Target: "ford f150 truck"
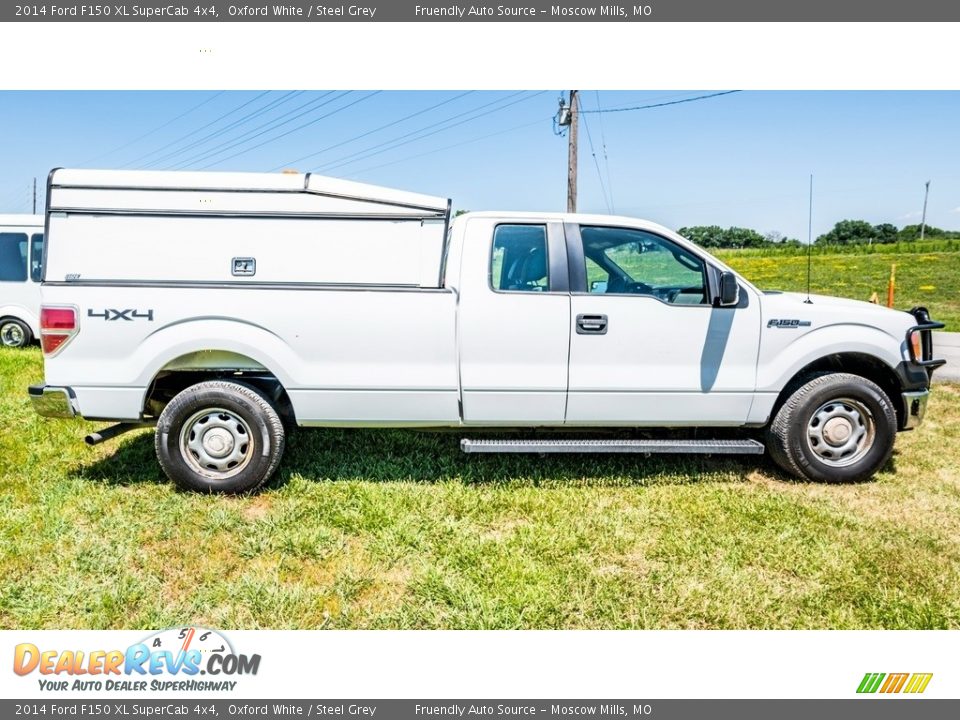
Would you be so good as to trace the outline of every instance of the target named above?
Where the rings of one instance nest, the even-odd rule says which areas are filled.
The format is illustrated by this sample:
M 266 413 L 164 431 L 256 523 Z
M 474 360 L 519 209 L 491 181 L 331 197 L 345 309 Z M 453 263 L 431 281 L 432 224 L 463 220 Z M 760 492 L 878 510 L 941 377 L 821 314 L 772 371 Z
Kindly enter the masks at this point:
M 890 458 L 896 433 L 921 423 L 935 366 L 930 329 L 939 327 L 922 307 L 903 313 L 852 300 L 760 291 L 717 259 L 665 227 L 637 219 L 584 214 L 483 212 L 451 218 L 450 200 L 313 175 L 54 170 L 49 177 L 40 328 L 46 383 L 28 390 L 40 415 L 121 421 L 86 438 L 92 444 L 134 427 L 155 424 L 156 455 L 169 478 L 184 488 L 212 492 L 246 492 L 260 487 L 280 464 L 287 429 L 293 426 L 403 427 L 528 430 L 521 439 L 463 438 L 466 452 L 638 452 L 768 453 L 786 472 L 815 481 L 846 481 L 868 478 Z M 568 429 L 559 440 L 532 429 Z M 678 429 L 661 438 L 647 428 Z M 595 437 L 617 428 L 618 438 Z

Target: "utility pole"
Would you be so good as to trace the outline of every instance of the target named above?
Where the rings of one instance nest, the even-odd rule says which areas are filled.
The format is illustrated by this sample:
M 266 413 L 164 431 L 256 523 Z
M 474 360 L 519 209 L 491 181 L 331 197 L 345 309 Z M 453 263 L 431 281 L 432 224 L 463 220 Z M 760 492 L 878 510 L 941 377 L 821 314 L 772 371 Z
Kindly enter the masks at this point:
M 36 191 L 36 176 L 33 179 L 33 214 L 36 215 L 36 202 L 37 198 Z
M 577 155 L 578 145 L 578 91 L 572 89 L 569 93 L 569 103 L 564 107 L 562 99 L 557 124 L 561 127 L 568 127 L 568 164 L 567 187 L 567 212 L 576 212 L 577 200 L 577 183 L 578 161 Z
M 925 184 L 925 192 L 923 208 L 921 225 L 920 232 L 920 238 L 921 242 L 924 238 L 925 234 L 926 217 L 928 197 L 929 193 L 930 181 L 928 180 Z

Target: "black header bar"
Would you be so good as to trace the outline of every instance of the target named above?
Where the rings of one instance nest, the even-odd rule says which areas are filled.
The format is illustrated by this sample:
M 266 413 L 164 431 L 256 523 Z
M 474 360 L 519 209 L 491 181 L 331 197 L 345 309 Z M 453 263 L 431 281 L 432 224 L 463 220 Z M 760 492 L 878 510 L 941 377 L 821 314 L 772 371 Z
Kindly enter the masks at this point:
M 217 0 L 194 2 L 132 2 L 81 3 L 69 1 L 51 2 L 4 4 L 0 8 L 0 22 L 302 22 L 317 23 L 340 22 L 599 22 L 620 23 L 669 22 L 944 22 L 960 20 L 960 3 L 940 0 L 913 0 L 908 3 L 895 0 L 813 0 L 774 2 L 767 0 L 642 0 L 637 4 L 592 2 L 588 0 L 534 0 L 489 4 L 388 0 L 341 4 L 305 1 L 234 3 Z

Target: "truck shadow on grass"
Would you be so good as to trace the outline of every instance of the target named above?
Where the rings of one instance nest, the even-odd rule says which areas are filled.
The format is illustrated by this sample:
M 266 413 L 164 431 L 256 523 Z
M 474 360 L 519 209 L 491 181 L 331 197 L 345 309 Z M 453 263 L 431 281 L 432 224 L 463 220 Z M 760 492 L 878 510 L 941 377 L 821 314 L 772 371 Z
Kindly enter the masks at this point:
M 263 490 L 267 492 L 281 488 L 294 478 L 315 481 L 415 482 L 420 483 L 448 482 L 525 485 L 542 487 L 585 486 L 644 486 L 746 482 L 755 471 L 789 483 L 796 480 L 778 470 L 766 456 L 640 455 L 465 455 L 459 449 L 460 433 L 396 430 L 300 429 L 290 437 L 281 466 Z M 152 431 L 121 439 L 112 452 L 92 462 L 79 465 L 69 472 L 73 477 L 120 486 L 168 482 L 155 459 Z M 501 432 L 497 437 L 520 437 Z

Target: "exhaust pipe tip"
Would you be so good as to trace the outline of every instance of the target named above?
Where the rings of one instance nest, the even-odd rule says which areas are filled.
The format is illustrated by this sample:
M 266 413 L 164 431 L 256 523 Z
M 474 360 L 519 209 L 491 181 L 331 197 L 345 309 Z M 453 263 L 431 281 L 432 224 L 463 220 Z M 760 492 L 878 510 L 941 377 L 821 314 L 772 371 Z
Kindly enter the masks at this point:
M 89 446 L 94 446 L 130 431 L 143 428 L 155 426 L 155 421 L 149 421 L 145 422 L 126 422 L 117 424 L 89 434 L 84 437 L 84 442 Z

